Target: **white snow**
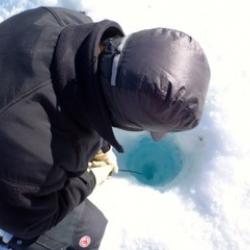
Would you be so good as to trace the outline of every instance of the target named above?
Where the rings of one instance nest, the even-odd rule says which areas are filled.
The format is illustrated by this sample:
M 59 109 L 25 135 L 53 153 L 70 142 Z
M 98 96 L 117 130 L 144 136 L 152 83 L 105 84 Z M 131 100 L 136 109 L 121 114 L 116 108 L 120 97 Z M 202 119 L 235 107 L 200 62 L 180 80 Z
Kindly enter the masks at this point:
M 219 1 L 189 0 L 140 0 L 134 1 L 102 0 L 36 0 L 32 1 L 22 0 L 0 0 L 0 21 L 22 10 L 42 5 L 58 5 L 80 10 L 87 10 L 90 16 L 97 20 L 106 18 L 118 21 L 127 33 L 142 29 L 161 26 L 178 29 L 190 34 L 202 45 L 209 59 L 212 75 L 205 111 L 200 125 L 194 130 L 173 135 L 176 144 L 180 147 L 185 158 L 183 170 L 172 183 L 160 188 L 145 186 L 129 175 L 112 178 L 96 191 L 90 198 L 104 211 L 110 222 L 102 246 L 102 250 L 118 250 L 122 249 L 137 250 L 245 250 L 250 249 L 250 138 L 249 134 L 250 122 L 249 110 L 250 104 L 250 73 L 249 69 L 250 61 L 250 35 L 249 26 L 250 20 L 248 4 L 248 0 L 223 0 Z M 136 142 L 137 138 L 135 134 L 119 132 L 116 133 L 126 145 Z

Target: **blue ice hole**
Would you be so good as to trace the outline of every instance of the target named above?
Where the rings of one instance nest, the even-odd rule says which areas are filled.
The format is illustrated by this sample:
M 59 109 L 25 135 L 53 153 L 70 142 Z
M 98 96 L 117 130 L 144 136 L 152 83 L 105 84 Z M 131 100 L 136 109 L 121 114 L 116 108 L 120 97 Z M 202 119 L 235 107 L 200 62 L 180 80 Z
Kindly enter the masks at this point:
M 149 136 L 144 136 L 128 147 L 127 149 L 125 144 L 125 152 L 122 156 L 118 157 L 118 160 L 123 170 L 134 176 L 138 181 L 144 184 L 152 186 L 162 186 L 170 183 L 175 179 L 182 169 L 183 165 L 183 155 L 180 149 L 171 136 L 158 142 L 153 141 Z

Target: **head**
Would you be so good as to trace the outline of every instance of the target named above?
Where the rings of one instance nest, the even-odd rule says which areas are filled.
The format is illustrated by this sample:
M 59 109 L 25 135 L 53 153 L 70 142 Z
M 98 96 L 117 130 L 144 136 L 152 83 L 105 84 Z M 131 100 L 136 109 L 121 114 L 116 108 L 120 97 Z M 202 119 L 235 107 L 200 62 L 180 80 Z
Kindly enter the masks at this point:
M 106 40 L 104 49 L 100 56 L 99 65 L 99 72 L 100 82 L 111 117 L 113 126 L 126 130 L 139 131 L 145 130 L 150 132 L 153 138 L 157 140 L 167 133 L 186 130 L 195 127 L 199 122 L 202 112 L 207 91 L 210 75 L 209 66 L 205 55 L 201 47 L 196 41 L 186 34 L 179 31 L 160 28 L 155 29 L 145 30 L 134 33 L 127 37 L 123 38 L 119 37 Z

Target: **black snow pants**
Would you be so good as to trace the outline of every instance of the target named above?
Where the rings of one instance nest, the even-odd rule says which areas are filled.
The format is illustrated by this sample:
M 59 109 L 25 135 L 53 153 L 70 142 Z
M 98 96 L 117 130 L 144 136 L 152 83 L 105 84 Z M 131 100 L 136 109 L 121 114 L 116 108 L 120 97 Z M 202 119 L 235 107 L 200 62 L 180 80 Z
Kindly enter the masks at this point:
M 53 228 L 48 231 L 37 239 L 34 239 L 30 241 L 26 240 L 19 239 L 15 237 L 12 239 L 9 245 L 9 248 L 15 250 L 86 250 L 98 250 L 107 224 L 107 220 L 101 211 L 92 203 L 87 199 L 77 207 L 70 213 L 58 224 Z

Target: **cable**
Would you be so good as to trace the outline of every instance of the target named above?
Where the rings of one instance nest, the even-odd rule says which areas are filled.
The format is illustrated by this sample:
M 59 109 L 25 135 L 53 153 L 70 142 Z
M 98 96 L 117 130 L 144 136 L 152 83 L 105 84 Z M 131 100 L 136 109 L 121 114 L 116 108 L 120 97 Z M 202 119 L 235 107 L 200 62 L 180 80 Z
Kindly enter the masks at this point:
M 125 169 L 119 169 L 120 172 L 125 172 L 139 175 L 143 176 L 143 173 L 137 171 Z

